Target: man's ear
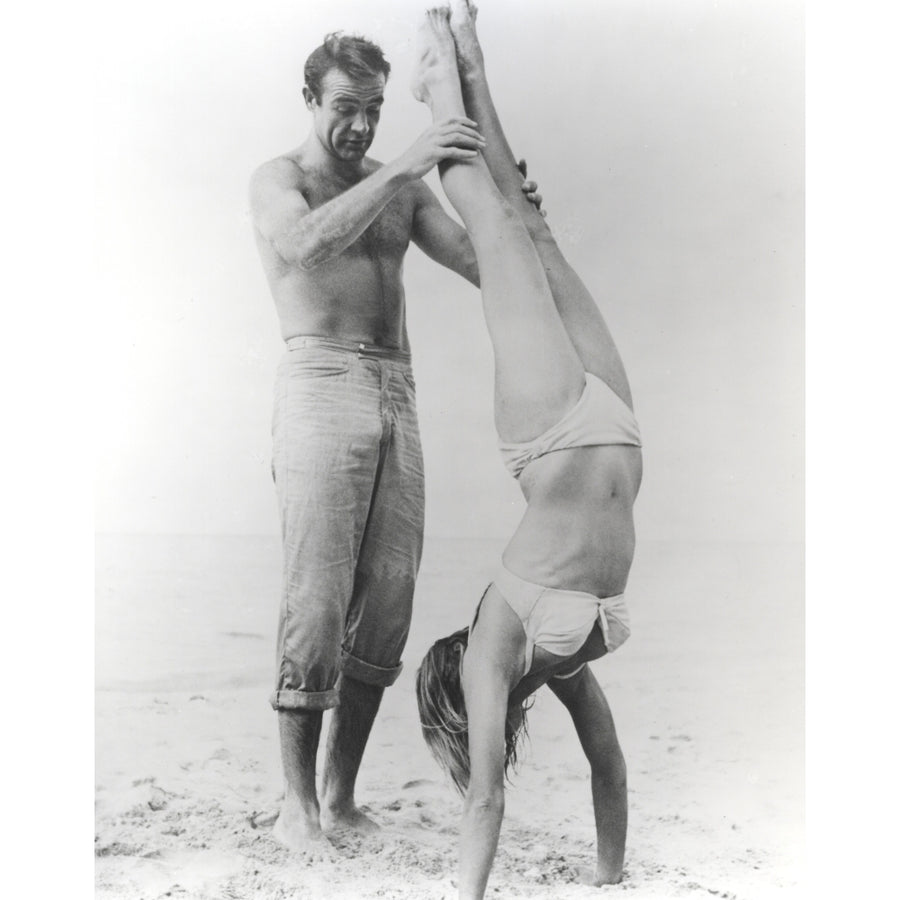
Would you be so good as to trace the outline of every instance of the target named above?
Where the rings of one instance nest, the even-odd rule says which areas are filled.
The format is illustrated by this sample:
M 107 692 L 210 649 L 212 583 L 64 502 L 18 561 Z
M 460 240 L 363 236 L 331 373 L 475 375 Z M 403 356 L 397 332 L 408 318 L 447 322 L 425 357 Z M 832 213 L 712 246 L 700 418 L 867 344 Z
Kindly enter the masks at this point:
M 317 103 L 316 99 L 308 86 L 304 85 L 302 89 L 302 93 L 307 109 L 312 110 Z

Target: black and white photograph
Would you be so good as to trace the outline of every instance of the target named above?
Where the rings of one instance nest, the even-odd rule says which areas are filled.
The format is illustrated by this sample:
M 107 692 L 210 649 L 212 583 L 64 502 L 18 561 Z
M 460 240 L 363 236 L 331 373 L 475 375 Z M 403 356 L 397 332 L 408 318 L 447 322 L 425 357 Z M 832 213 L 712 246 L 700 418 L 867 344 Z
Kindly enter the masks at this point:
M 447 0 L 261 0 L 255 3 L 162 0 L 148 7 L 104 4 L 94 63 L 93 188 L 99 339 L 94 500 L 94 890 L 98 900 L 368 900 L 585 900 L 595 896 L 739 900 L 806 897 L 805 456 L 805 7 L 801 0 Z

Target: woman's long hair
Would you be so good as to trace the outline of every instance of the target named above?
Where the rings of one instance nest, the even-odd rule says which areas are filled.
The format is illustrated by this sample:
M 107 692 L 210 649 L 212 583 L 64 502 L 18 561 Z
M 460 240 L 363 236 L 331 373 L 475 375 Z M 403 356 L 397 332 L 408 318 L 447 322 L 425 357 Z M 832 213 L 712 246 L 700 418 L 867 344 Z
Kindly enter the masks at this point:
M 469 783 L 470 765 L 468 742 L 468 723 L 460 676 L 460 662 L 468 643 L 469 629 L 465 628 L 435 642 L 426 655 L 417 673 L 416 689 L 421 728 L 427 745 L 440 766 L 446 771 L 459 793 L 464 794 Z M 526 710 L 530 705 L 523 702 L 520 715 L 513 716 L 508 712 L 506 722 L 506 745 L 504 771 L 507 776 L 511 767 L 515 770 L 522 738 L 527 734 Z

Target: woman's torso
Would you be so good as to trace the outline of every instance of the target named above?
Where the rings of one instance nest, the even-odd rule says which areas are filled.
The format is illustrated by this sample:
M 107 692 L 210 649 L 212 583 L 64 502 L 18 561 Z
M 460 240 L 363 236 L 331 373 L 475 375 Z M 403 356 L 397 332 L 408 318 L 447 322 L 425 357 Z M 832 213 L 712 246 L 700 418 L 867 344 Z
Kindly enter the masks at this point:
M 519 480 L 528 505 L 522 520 L 503 554 L 503 563 L 514 573 L 527 580 L 550 587 L 587 592 L 600 597 L 611 596 L 624 592 L 634 552 L 635 541 L 633 507 L 641 482 L 642 460 L 640 447 L 621 445 L 602 445 L 571 448 L 548 453 L 528 463 Z

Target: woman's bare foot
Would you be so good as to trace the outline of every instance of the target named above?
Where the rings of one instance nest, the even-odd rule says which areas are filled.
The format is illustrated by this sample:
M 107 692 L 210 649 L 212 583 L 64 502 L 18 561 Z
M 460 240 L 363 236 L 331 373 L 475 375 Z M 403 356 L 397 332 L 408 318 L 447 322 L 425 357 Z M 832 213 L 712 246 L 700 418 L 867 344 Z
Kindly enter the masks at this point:
M 461 77 L 482 73 L 484 66 L 484 58 L 476 32 L 475 25 L 477 14 L 477 7 L 468 0 L 450 0 L 450 27 L 455 43 L 459 72 Z
M 444 95 L 455 82 L 457 94 L 459 90 L 459 75 L 457 66 L 456 47 L 450 27 L 450 10 L 446 7 L 428 9 L 419 30 L 418 37 L 419 56 L 411 80 L 411 90 L 416 99 L 433 107 L 437 95 Z

